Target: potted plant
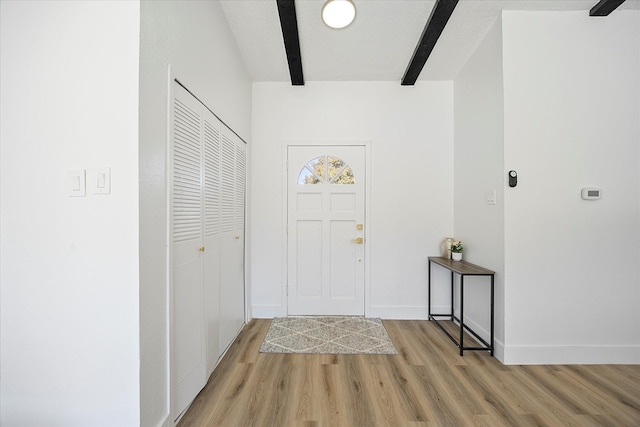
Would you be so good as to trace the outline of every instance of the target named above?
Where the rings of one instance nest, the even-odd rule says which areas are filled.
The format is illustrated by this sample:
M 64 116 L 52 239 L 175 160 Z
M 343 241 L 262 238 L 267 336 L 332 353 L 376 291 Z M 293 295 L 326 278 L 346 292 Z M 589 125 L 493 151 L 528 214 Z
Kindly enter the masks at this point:
M 455 261 L 461 261 L 462 259 L 462 253 L 464 249 L 464 248 L 459 240 L 455 240 L 451 245 L 452 259 Z

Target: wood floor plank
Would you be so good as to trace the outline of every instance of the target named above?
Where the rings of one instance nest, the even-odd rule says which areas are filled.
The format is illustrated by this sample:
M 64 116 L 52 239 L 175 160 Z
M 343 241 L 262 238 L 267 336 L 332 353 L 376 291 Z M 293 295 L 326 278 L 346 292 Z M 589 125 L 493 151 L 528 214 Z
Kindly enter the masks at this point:
M 376 418 L 381 420 L 381 425 L 396 426 L 401 425 L 407 422 L 403 412 L 395 409 L 401 407 L 400 402 L 395 391 L 395 387 L 386 367 L 380 364 L 365 365 L 363 366 L 368 376 L 368 380 L 372 385 L 372 402 L 377 414 Z
M 460 407 L 460 403 L 452 398 L 449 387 L 443 386 L 443 383 L 434 377 L 426 366 L 410 366 L 411 377 L 416 380 L 415 382 L 419 385 L 424 396 L 423 403 L 426 407 L 431 418 L 435 420 L 437 425 L 463 425 L 465 419 Z
M 347 403 L 342 395 L 341 376 L 341 370 L 339 362 L 334 364 L 326 365 L 322 365 L 322 378 L 323 390 L 322 406 L 324 409 L 320 421 L 321 425 L 328 425 L 333 426 L 348 425 L 346 419 L 348 412 Z
M 414 381 L 410 381 L 409 365 L 403 364 L 403 358 L 400 356 L 396 357 L 391 357 L 387 359 L 386 370 L 391 381 L 391 384 L 395 391 L 396 396 L 401 406 L 402 412 L 407 420 L 411 422 L 427 422 L 431 420 L 426 409 L 425 403 L 426 399 L 420 391 L 420 387 Z
M 383 321 L 384 325 L 398 351 L 399 355 L 331 355 L 258 353 L 271 321 L 258 319 L 249 323 L 230 347 L 202 391 L 182 418 L 178 427 L 247 426 L 301 426 L 310 427 L 409 426 L 413 427 L 472 426 L 640 426 L 640 365 L 505 366 L 486 352 L 466 352 L 462 358 L 453 344 L 431 321 Z
M 622 410 L 629 411 L 636 414 L 640 413 L 640 399 L 637 398 L 640 393 L 640 370 L 635 366 L 623 365 L 614 367 L 609 365 L 589 366 L 583 366 L 573 365 L 565 368 L 570 374 L 577 377 L 582 383 L 590 385 L 608 397 L 609 401 L 619 404 Z M 637 424 L 640 425 L 640 419 Z
M 384 321 L 383 323 L 397 351 L 406 365 L 421 365 L 423 361 L 419 352 L 419 347 L 415 345 L 413 341 L 409 339 L 409 334 L 407 333 L 408 327 L 406 323 L 403 327 L 401 322 L 393 321 Z
M 359 422 L 362 425 L 375 425 L 376 418 L 374 412 L 372 403 L 367 392 L 369 384 L 364 382 L 362 366 L 362 356 L 355 355 L 352 357 L 343 358 L 343 363 L 337 366 L 342 368 L 340 375 L 342 379 L 342 389 L 344 392 L 343 397 L 347 403 L 348 425 L 357 425 Z

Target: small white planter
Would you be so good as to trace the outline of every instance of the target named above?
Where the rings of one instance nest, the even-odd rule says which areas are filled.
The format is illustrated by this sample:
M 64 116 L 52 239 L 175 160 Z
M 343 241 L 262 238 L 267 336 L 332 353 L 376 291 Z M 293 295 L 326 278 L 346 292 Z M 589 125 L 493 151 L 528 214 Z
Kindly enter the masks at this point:
M 461 252 L 459 253 L 452 252 L 452 259 L 455 261 L 461 261 L 462 259 L 462 254 Z

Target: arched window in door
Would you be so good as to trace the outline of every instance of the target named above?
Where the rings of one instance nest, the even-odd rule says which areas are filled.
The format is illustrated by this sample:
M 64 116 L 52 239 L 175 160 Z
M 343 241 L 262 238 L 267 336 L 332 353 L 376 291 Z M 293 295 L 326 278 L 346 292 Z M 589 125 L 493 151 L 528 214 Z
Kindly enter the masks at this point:
M 315 158 L 308 162 L 300 171 L 297 182 L 302 185 L 311 184 L 354 184 L 355 180 L 352 169 L 341 159 L 333 156 L 328 155 Z

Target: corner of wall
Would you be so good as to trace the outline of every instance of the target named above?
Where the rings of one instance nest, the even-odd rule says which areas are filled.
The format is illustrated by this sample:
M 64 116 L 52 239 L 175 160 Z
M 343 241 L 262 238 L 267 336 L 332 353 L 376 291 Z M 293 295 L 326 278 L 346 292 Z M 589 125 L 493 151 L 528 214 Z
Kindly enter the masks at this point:
M 499 341 L 504 340 L 504 210 L 505 204 L 503 171 L 504 167 L 504 103 L 503 92 L 501 19 L 499 16 L 458 75 L 454 83 L 455 110 L 454 175 L 454 237 L 463 241 L 465 248 L 465 259 L 495 271 L 495 338 Z M 470 289 L 475 304 L 465 307 L 465 316 L 479 330 L 484 331 L 483 338 L 488 339 L 488 323 L 490 316 L 483 311 L 490 305 L 489 296 L 482 288 Z M 490 195 L 493 199 L 493 204 L 486 200 Z

